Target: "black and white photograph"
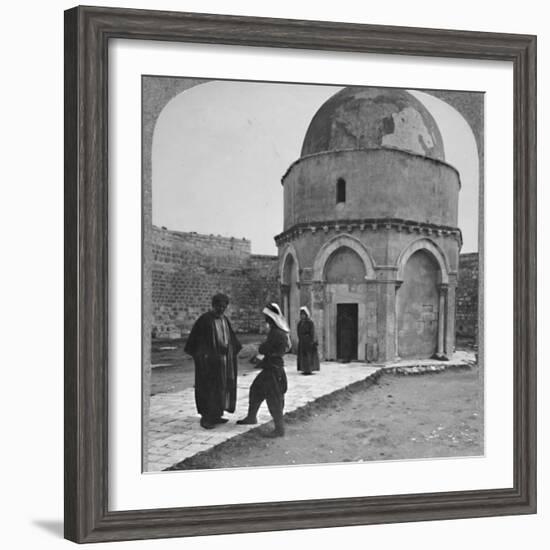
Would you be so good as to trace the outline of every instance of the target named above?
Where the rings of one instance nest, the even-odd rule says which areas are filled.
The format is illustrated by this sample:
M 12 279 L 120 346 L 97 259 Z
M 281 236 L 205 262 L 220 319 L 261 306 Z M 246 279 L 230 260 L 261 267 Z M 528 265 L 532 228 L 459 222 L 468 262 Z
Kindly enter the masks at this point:
M 268 82 L 144 75 L 142 79 L 143 289 L 143 471 L 148 472 L 284 466 L 484 456 L 484 388 L 482 312 L 478 306 L 483 279 L 484 92 L 475 91 L 432 90 L 285 82 Z
M 161 550 L 278 550 L 379 548 L 385 550 L 546 549 L 550 535 L 550 478 L 541 466 L 549 452 L 548 311 L 548 254 L 549 165 L 543 153 L 549 142 L 550 29 L 544 3 L 529 0 L 509 6 L 466 0 L 455 6 L 434 0 L 379 2 L 324 2 L 229 0 L 103 0 L 89 4 L 32 1 L 6 3 L 3 31 L 3 123 L 2 415 L 2 546 L 7 549 L 67 550 L 74 544 Z

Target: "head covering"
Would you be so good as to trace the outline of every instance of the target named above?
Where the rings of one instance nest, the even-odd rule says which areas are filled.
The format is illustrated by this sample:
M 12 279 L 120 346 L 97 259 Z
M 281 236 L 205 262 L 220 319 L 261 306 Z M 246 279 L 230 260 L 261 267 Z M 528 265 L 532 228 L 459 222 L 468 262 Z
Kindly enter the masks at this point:
M 222 293 L 217 293 L 219 294 L 214 295 L 212 299 L 212 306 L 217 303 L 225 303 L 227 306 L 229 303 L 229 297 L 226 295 Z
M 288 333 L 290 330 L 288 325 L 284 317 L 278 304 L 274 303 L 268 303 L 261 312 L 271 319 L 275 324 L 279 328 L 284 331 Z
M 306 314 L 308 318 L 311 318 L 310 312 L 306 306 L 304 306 L 300 307 L 300 312 L 302 312 L 302 311 Z

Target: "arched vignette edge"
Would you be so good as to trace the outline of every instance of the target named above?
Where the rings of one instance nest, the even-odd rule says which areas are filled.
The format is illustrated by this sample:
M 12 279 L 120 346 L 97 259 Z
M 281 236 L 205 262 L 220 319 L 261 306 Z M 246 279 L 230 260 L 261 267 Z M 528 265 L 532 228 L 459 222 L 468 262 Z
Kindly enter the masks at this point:
M 352 525 L 534 513 L 536 509 L 536 36 L 309 21 L 108 8 L 78 7 L 65 12 L 65 190 L 64 197 L 65 235 L 65 385 L 65 537 L 76 542 L 91 542 Z M 107 196 L 107 58 L 109 38 L 181 41 L 256 46 L 499 60 L 513 62 L 514 76 L 514 488 L 489 490 L 240 505 L 111 512 L 107 510 L 108 481 L 107 440 L 108 249 Z

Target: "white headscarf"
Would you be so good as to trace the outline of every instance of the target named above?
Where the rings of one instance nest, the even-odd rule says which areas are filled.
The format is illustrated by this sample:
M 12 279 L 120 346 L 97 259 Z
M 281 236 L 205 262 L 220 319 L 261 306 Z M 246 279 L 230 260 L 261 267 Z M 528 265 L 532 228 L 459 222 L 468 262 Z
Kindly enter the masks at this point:
M 311 318 L 310 312 L 306 306 L 304 306 L 300 307 L 300 312 L 302 312 L 302 311 L 306 314 L 308 318 Z
M 268 303 L 262 311 L 263 314 L 267 316 L 274 321 L 275 325 L 279 328 L 285 332 L 289 333 L 290 329 L 287 322 L 282 314 L 280 307 L 275 303 Z

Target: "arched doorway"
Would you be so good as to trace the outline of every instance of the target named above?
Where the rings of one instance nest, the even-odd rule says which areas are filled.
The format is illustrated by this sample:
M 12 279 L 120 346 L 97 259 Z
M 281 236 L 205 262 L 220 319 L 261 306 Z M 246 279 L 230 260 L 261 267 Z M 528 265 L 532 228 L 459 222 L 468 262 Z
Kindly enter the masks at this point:
M 325 264 L 324 279 L 326 283 L 326 290 L 331 306 L 329 310 L 329 348 L 336 359 L 345 362 L 355 360 L 360 357 L 359 342 L 363 340 L 360 336 L 359 328 L 364 315 L 366 284 L 366 270 L 363 260 L 354 250 L 346 246 L 341 246 L 332 253 Z
M 441 271 L 438 263 L 431 253 L 424 249 L 420 249 L 413 253 L 407 260 L 403 270 L 403 282 L 397 293 L 398 355 L 402 358 L 429 358 L 436 354 L 438 346 L 439 316 L 445 313 L 439 311 L 440 295 Z

